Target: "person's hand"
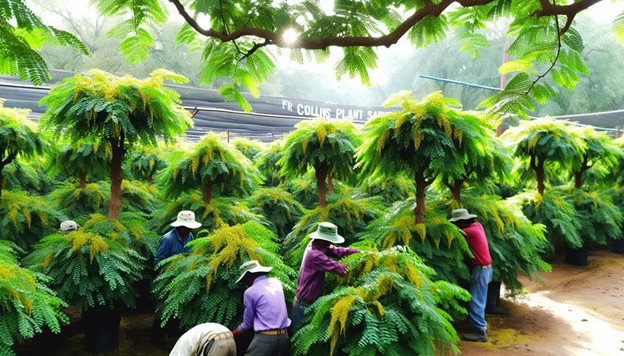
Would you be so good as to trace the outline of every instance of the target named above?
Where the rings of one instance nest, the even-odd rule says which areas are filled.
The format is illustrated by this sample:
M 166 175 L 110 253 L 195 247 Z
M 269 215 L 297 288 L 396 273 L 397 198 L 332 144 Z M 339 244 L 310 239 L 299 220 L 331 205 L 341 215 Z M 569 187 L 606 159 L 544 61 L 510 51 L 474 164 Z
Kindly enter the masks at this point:
M 237 328 L 232 330 L 231 331 L 233 336 L 235 336 L 240 333 L 239 329 Z

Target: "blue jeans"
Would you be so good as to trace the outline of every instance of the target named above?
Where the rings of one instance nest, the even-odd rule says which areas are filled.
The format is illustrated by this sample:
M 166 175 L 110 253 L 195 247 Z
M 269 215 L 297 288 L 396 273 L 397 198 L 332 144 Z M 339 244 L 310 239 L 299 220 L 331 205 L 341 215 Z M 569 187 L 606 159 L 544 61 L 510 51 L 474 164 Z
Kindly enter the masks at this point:
M 305 320 L 305 311 L 309 304 L 299 300 L 295 296 L 295 300 L 293 301 L 291 313 L 291 328 L 294 332 L 302 327 Z
M 473 326 L 481 330 L 487 329 L 487 323 L 485 319 L 485 310 L 487 299 L 488 285 L 491 281 L 493 272 L 491 265 L 485 268 L 477 266 L 473 267 L 471 276 L 470 291 L 472 298 L 468 305 L 469 319 Z

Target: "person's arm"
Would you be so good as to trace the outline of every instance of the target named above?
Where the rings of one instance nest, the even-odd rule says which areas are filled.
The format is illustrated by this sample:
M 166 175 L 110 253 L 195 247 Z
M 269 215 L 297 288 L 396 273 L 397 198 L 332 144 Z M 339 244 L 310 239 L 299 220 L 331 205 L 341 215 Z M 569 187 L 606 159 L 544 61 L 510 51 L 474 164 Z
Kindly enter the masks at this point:
M 253 328 L 253 323 L 255 315 L 254 300 L 253 296 L 248 292 L 249 290 L 244 293 L 244 308 L 243 321 L 236 329 L 232 330 L 233 335 L 246 331 Z
M 330 254 L 338 258 L 341 258 L 352 254 L 361 252 L 360 250 L 342 247 L 338 247 L 331 245 L 328 248 L 329 255 Z
M 345 273 L 346 265 L 333 260 L 328 257 L 323 253 L 319 253 L 312 256 L 313 260 L 312 266 L 318 271 L 322 271 L 334 273 L 342 276 Z

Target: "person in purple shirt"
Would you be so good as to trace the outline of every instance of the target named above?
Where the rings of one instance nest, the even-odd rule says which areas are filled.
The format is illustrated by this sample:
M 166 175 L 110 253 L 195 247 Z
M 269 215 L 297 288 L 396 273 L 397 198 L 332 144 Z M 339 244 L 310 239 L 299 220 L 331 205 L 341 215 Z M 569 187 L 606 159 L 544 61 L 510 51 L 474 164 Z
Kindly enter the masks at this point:
M 288 317 L 284 294 L 281 282 L 276 278 L 269 278 L 265 275 L 273 268 L 260 265 L 258 261 L 252 260 L 240 265 L 241 274 L 236 283 L 242 280 L 249 286 L 244 293 L 244 311 L 243 322 L 235 329 L 231 331 L 233 335 L 253 329 L 255 334 L 245 354 L 249 356 L 290 356 L 290 350 L 288 330 L 291 321 Z
M 359 250 L 333 246 L 333 244 L 339 244 L 345 242 L 344 238 L 337 233 L 337 226 L 329 222 L 320 222 L 316 231 L 309 235 L 312 240 L 306 249 L 300 269 L 296 294 L 293 303 L 292 313 L 294 330 L 299 329 L 303 325 L 305 314 L 305 308 L 322 296 L 325 276 L 325 272 L 330 272 L 341 276 L 345 273 L 346 266 L 330 258 L 330 257 L 341 258 L 345 256 L 360 252 Z

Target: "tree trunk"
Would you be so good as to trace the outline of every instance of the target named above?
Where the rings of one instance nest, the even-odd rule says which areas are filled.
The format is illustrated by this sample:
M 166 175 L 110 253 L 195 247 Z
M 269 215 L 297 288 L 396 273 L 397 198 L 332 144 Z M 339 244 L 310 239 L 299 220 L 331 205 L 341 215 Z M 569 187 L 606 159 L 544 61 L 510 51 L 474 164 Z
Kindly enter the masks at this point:
M 203 201 L 206 205 L 210 203 L 211 199 L 212 183 L 211 181 L 206 181 L 208 182 L 204 183 L 202 191 L 203 197 Z
M 415 175 L 416 193 L 416 205 L 414 209 L 415 219 L 416 224 L 423 223 L 425 222 L 425 192 L 427 184 L 422 171 L 418 171 Z
M 327 177 L 327 182 L 328 192 L 330 195 L 333 194 L 333 177 L 330 173 Z
M 461 187 L 463 183 L 463 180 L 455 180 L 451 189 L 452 194 L 452 198 L 456 201 L 459 202 L 461 197 Z
M 537 184 L 538 193 L 543 196 L 545 188 L 544 177 L 544 161 L 540 159 L 536 166 Z
M 152 176 L 148 176 L 146 179 L 148 183 L 148 186 L 152 186 L 154 181 L 153 177 Z
M 111 196 L 109 204 L 109 210 L 108 217 L 110 220 L 117 219 L 121 208 L 122 194 L 121 187 L 123 178 L 122 165 L 124 153 L 124 138 L 122 134 L 120 139 L 111 139 L 110 142 L 112 147 L 111 170 L 111 189 L 110 187 Z
M 16 156 L 16 154 L 9 154 L 6 159 L 0 160 L 0 197 L 2 197 L 2 190 L 4 189 L 5 179 L 2 173 L 3 170 L 5 166 L 11 163 Z
M 580 189 L 582 186 L 582 178 L 583 174 L 588 168 L 587 160 L 587 156 L 584 156 L 584 159 L 578 171 L 575 172 L 575 188 Z
M 320 206 L 324 208 L 327 204 L 326 197 L 326 181 L 328 170 L 328 165 L 323 163 L 315 167 L 315 172 L 317 183 L 318 195 L 319 193 Z
M 81 171 L 79 175 L 79 188 L 81 189 L 85 189 L 86 187 L 87 176 L 87 172 L 85 171 Z

